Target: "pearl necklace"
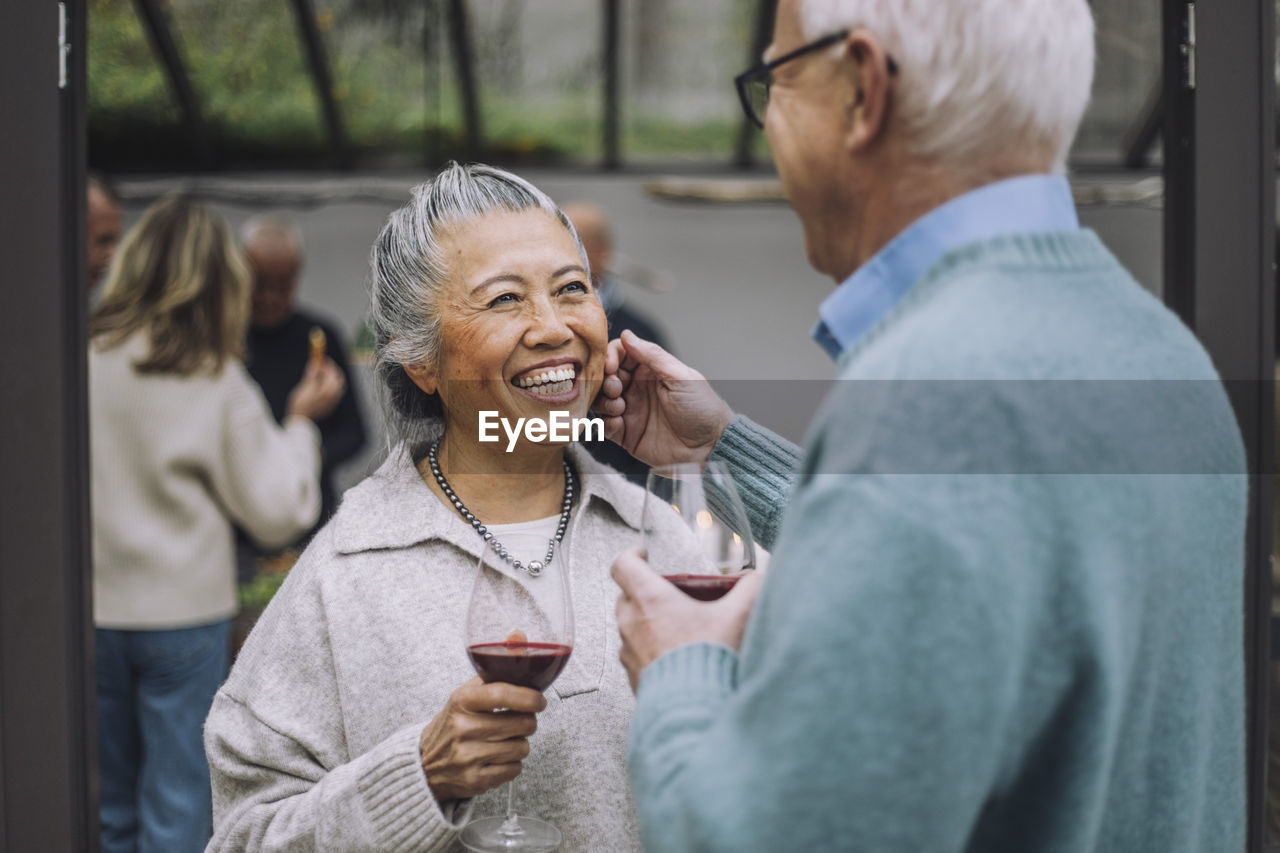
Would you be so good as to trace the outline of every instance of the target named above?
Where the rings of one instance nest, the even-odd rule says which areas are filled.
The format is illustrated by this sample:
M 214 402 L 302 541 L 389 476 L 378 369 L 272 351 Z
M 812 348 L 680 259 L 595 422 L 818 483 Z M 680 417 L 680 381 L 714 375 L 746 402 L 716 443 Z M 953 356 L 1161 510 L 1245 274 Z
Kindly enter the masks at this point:
M 431 445 L 428 452 L 429 466 L 439 486 L 458 512 L 482 537 L 487 542 L 491 542 L 494 551 L 516 570 L 527 572 L 532 577 L 536 577 L 552 563 L 556 545 L 562 541 L 566 531 L 573 499 L 574 483 L 572 470 L 567 461 L 562 460 L 565 476 L 565 490 L 558 527 L 554 538 L 549 543 L 544 561 L 532 560 L 526 565 L 511 555 L 509 551 L 496 540 L 486 526 L 467 509 L 453 491 L 441 471 L 438 463 L 437 450 L 441 439 L 436 439 Z

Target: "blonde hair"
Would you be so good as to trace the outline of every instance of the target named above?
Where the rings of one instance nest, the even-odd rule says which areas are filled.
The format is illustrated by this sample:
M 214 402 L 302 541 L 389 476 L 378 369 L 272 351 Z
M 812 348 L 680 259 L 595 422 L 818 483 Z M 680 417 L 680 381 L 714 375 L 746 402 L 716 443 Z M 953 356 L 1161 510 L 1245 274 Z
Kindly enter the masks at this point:
M 151 206 L 125 237 L 105 285 L 103 299 L 91 316 L 89 336 L 107 348 L 117 345 L 135 333 L 145 332 L 149 340 L 149 353 L 134 365 L 139 372 L 187 375 L 203 370 L 219 371 L 227 359 L 242 357 L 249 314 L 250 272 L 221 217 L 186 196 L 167 196 Z

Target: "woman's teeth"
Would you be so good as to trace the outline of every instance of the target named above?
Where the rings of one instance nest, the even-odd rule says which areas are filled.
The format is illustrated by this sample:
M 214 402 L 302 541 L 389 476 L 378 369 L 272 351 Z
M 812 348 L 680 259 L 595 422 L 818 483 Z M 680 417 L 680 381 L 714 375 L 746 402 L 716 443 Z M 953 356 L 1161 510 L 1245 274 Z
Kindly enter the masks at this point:
M 538 395 L 549 396 L 567 393 L 572 390 L 576 373 L 573 367 L 564 367 L 545 371 L 516 380 L 516 384 L 526 390 Z

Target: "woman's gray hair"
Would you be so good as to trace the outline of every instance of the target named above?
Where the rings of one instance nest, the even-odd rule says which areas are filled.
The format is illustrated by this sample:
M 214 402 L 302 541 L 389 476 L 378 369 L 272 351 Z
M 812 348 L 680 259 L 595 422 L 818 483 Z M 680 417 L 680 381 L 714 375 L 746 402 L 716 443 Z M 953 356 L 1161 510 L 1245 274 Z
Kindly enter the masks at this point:
M 462 165 L 451 162 L 432 180 L 414 188 L 410 202 L 391 214 L 373 245 L 370 260 L 371 320 L 376 341 L 374 369 L 390 447 L 404 443 L 414 448 L 438 434 L 442 426 L 443 410 L 438 394 L 428 395 L 416 386 L 404 371 L 405 365 L 435 362 L 440 346 L 439 296 L 449 273 L 440 242 L 460 226 L 495 211 L 541 210 L 556 218 L 572 236 L 585 269 L 589 270 L 586 253 L 573 225 L 550 197 L 516 174 L 482 164 Z

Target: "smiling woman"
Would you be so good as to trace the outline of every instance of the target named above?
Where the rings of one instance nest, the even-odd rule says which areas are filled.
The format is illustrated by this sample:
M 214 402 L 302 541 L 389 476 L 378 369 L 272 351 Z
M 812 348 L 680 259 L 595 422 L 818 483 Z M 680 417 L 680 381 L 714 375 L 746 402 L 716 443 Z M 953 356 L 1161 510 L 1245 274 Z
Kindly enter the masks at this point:
M 498 816 L 505 805 L 492 789 L 520 775 L 521 809 L 559 826 L 566 850 L 634 850 L 640 847 L 625 774 L 625 743 L 633 701 L 616 649 L 615 587 L 607 578 L 612 558 L 637 539 L 643 491 L 572 445 L 572 430 L 529 430 L 528 425 L 583 421 L 602 381 L 607 327 L 582 246 L 570 223 L 546 195 L 515 175 L 488 167 L 451 165 L 390 216 L 371 253 L 371 311 L 377 337 L 376 364 L 392 446 L 383 467 L 347 494 L 333 519 L 314 539 L 246 643 L 208 721 L 205 738 L 214 786 L 215 842 L 210 849 L 458 849 L 456 837 L 473 816 Z M 499 555 L 501 574 L 534 602 L 545 603 L 564 574 L 576 619 L 572 656 L 545 698 L 529 687 L 473 679 L 462 628 L 479 553 L 487 546 Z M 505 441 L 486 440 L 481 420 L 519 425 Z M 530 754 L 529 737 L 537 728 L 539 744 Z
M 498 409 L 507 418 L 534 417 L 545 419 L 552 408 L 566 410 L 576 417 L 583 417 L 602 380 L 607 322 L 592 286 L 585 256 L 570 225 L 540 208 L 515 212 L 503 209 L 484 213 L 466 223 L 446 228 L 439 245 L 447 273 L 433 301 L 439 326 L 439 348 L 434 358 L 424 355 L 402 368 L 422 394 L 436 395 L 442 407 L 448 453 L 465 453 L 459 434 L 476 437 L 479 411 Z M 397 368 L 382 362 L 380 374 L 386 376 Z

